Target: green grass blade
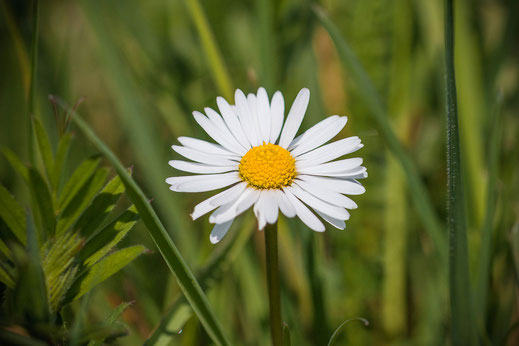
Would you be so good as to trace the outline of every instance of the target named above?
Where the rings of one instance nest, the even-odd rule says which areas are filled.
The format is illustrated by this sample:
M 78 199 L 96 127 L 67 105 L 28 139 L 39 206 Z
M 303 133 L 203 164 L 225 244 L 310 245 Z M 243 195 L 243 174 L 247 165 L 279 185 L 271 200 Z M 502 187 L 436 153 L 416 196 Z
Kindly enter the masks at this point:
M 102 188 L 106 180 L 108 173 L 108 168 L 101 168 L 96 170 L 92 176 L 81 186 L 81 188 L 74 193 L 74 197 L 67 203 L 65 209 L 60 213 L 56 229 L 56 234 L 61 235 L 71 227 L 85 210 Z
M 26 245 L 26 227 L 25 214 L 23 208 L 9 192 L 3 185 L 0 185 L 0 216 L 7 225 L 12 232 L 20 242 L 24 245 Z
M 449 235 L 449 278 L 451 317 L 451 326 L 452 344 L 457 345 L 464 345 L 475 344 L 471 311 L 471 301 L 466 226 L 466 218 L 464 204 L 463 186 L 461 178 L 461 170 L 458 121 L 456 88 L 454 64 L 453 0 L 445 0 L 445 41 L 447 128 L 447 177 L 448 181 L 447 224 Z
M 33 17 L 32 28 L 31 62 L 30 69 L 30 77 L 27 112 L 28 118 L 28 130 L 27 134 L 29 161 L 34 164 L 35 160 L 33 137 L 33 124 L 32 120 L 35 112 L 36 95 L 37 73 L 38 52 L 39 34 L 39 18 L 40 14 L 39 5 L 39 0 L 33 0 L 32 13 Z
M 442 261 L 447 264 L 447 243 L 440 223 L 428 194 L 415 165 L 397 137 L 391 126 L 386 110 L 372 82 L 347 42 L 341 35 L 335 25 L 328 17 L 323 10 L 315 6 L 314 12 L 322 25 L 327 31 L 334 43 L 344 66 L 348 71 L 366 105 L 370 110 L 370 114 L 387 144 L 389 149 L 398 161 L 404 170 L 414 203 L 416 209 L 428 234 L 434 243 Z
M 175 276 L 183 292 L 209 335 L 214 342 L 219 345 L 230 345 L 210 307 L 206 297 L 195 278 L 193 274 L 183 259 L 178 250 L 145 196 L 143 192 L 131 177 L 118 159 L 94 133 L 76 112 L 72 118 L 76 124 L 87 137 L 97 148 L 112 164 L 124 183 L 128 195 L 136 207 L 151 236 L 171 271 Z
M 203 9 L 198 0 L 185 0 L 186 5 L 189 12 L 200 37 L 202 47 L 205 53 L 214 79 L 223 97 L 229 100 L 233 99 L 233 92 L 232 83 L 218 48 L 213 34 L 211 30 Z
M 345 321 L 339 325 L 332 335 L 328 342 L 328 346 L 330 346 L 334 345 L 337 339 L 340 334 L 341 330 L 351 322 L 356 321 L 363 323 L 366 328 L 369 324 L 368 320 L 365 319 L 360 317 L 356 317 L 358 318 L 353 318 Z
M 112 180 L 109 181 L 103 189 L 95 198 L 90 205 L 80 217 L 74 226 L 74 230 L 80 231 L 82 237 L 87 239 L 92 236 L 99 227 L 114 208 L 124 191 L 124 186 L 119 176 L 115 176 Z
M 227 236 L 232 238 L 224 242 L 223 247 L 217 248 L 205 266 L 197 272 L 196 277 L 202 289 L 206 290 L 212 287 L 209 285 L 220 278 L 222 269 L 227 267 L 234 261 L 250 239 L 252 232 L 256 231 L 256 224 L 255 217 L 248 217 L 240 228 L 240 232 L 232 232 Z M 148 338 L 144 344 L 146 346 L 156 346 L 169 345 L 174 337 L 174 333 L 178 332 L 191 317 L 193 312 L 183 296 L 178 296 L 171 305 L 152 335 Z
M 3 263 L 1 261 L 0 264 L 0 282 L 4 283 L 6 286 L 12 289 L 15 287 L 15 284 L 13 275 L 5 268 Z M 2 248 L 2 251 L 9 250 L 1 240 L 0 239 L 0 244 Z
M 286 346 L 291 346 L 290 328 L 289 328 L 288 324 L 284 323 L 283 324 L 283 345 Z

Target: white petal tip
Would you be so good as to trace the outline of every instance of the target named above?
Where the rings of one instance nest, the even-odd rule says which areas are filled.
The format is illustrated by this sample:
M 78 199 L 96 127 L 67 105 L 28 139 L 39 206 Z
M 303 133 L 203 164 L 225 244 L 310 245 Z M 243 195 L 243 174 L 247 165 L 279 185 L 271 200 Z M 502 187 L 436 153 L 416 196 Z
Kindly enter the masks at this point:
M 213 235 L 210 235 L 210 242 L 213 244 L 218 244 L 216 243 L 220 242 L 221 238 L 219 238 Z

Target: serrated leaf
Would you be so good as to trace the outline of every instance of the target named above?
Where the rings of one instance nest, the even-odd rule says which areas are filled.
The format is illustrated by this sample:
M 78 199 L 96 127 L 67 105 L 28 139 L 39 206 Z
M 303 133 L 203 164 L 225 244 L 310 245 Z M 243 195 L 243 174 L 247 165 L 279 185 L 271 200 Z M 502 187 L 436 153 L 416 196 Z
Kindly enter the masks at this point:
M 131 206 L 128 210 L 121 214 L 119 217 L 104 228 L 90 240 L 84 246 L 79 255 L 80 260 L 84 263 L 85 266 L 90 267 L 96 263 L 112 249 L 115 245 L 121 241 L 135 224 L 139 218 L 135 206 Z
M 41 264 L 38 242 L 31 216 L 28 214 L 26 219 L 27 229 L 27 248 L 24 249 L 18 246 L 13 246 L 13 256 L 15 260 L 18 276 L 15 282 L 14 297 L 14 305 L 16 309 L 15 313 L 30 323 L 45 323 L 50 321 L 50 311 L 44 274 Z
M 57 235 L 61 235 L 72 226 L 91 202 L 102 187 L 106 180 L 108 173 L 108 168 L 102 168 L 96 170 L 94 174 L 85 182 L 79 190 L 77 190 L 74 196 L 62 211 L 59 217 L 56 232 Z
M 25 217 L 23 208 L 3 185 L 0 185 L 0 216 L 4 221 L 12 232 L 20 242 L 24 245 L 26 244 L 26 232 Z
M 55 226 L 55 216 L 53 202 L 49 189 L 40 173 L 35 168 L 29 168 L 29 175 L 31 186 L 31 192 L 39 212 L 42 230 L 42 234 L 47 236 L 54 234 Z
M 91 204 L 80 217 L 74 226 L 74 230 L 79 231 L 84 238 L 88 239 L 97 229 L 101 225 L 108 215 L 114 208 L 117 202 L 124 191 L 124 186 L 119 176 L 115 176 L 110 182 L 108 182 L 101 192 L 97 195 Z
M 65 133 L 60 139 L 59 141 L 53 168 L 52 171 L 51 178 L 50 176 L 51 184 L 57 192 L 58 188 L 59 189 L 61 177 L 62 177 L 63 169 L 66 158 L 68 152 L 70 147 L 70 143 L 72 136 L 70 133 Z
M 50 142 L 47 133 L 42 124 L 40 120 L 33 116 L 33 124 L 39 149 L 49 182 L 50 182 L 52 187 L 53 187 L 51 178 L 54 165 L 54 159 L 52 150 Z
M 102 282 L 120 270 L 141 254 L 146 251 L 145 247 L 140 245 L 136 245 L 118 251 L 106 257 L 94 265 L 72 285 L 67 295 L 67 301 L 75 300 L 79 298 L 96 286 L 98 284 Z
M 95 172 L 100 160 L 101 159 L 97 157 L 93 157 L 82 162 L 79 166 L 74 172 L 70 178 L 67 182 L 60 196 L 58 204 L 58 210 L 63 211 L 68 205 L 76 195 L 92 176 Z
M 76 233 L 68 232 L 49 241 L 45 246 L 45 253 L 42 264 L 45 275 L 48 292 L 49 300 L 52 311 L 58 312 L 65 295 L 72 284 L 76 275 L 78 267 L 76 260 L 76 256 L 83 245 L 83 239 Z

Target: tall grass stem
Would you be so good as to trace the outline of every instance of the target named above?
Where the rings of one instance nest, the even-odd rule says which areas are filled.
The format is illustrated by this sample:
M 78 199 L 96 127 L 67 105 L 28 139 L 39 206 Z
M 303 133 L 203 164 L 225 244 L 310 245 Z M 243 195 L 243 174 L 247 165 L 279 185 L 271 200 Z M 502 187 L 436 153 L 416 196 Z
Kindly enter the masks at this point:
M 473 325 L 471 321 L 471 300 L 466 229 L 466 217 L 465 212 L 463 186 L 461 178 L 461 168 L 457 100 L 454 61 L 454 39 L 453 0 L 445 0 L 445 53 L 446 75 L 446 104 L 447 126 L 447 172 L 448 188 L 447 205 L 447 223 L 449 238 L 449 281 L 451 316 L 452 345 L 465 345 L 474 344 L 473 333 Z

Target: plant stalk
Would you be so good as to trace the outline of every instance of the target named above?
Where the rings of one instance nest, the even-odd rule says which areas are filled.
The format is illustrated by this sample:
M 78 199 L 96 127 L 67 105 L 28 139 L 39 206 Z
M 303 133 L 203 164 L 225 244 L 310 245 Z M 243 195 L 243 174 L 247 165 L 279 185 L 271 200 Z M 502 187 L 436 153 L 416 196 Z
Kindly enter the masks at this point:
M 267 224 L 264 231 L 265 235 L 266 265 L 267 282 L 269 297 L 270 322 L 272 341 L 272 346 L 282 346 L 283 342 L 281 311 L 280 286 L 279 272 L 278 253 L 277 223 L 272 224 Z

